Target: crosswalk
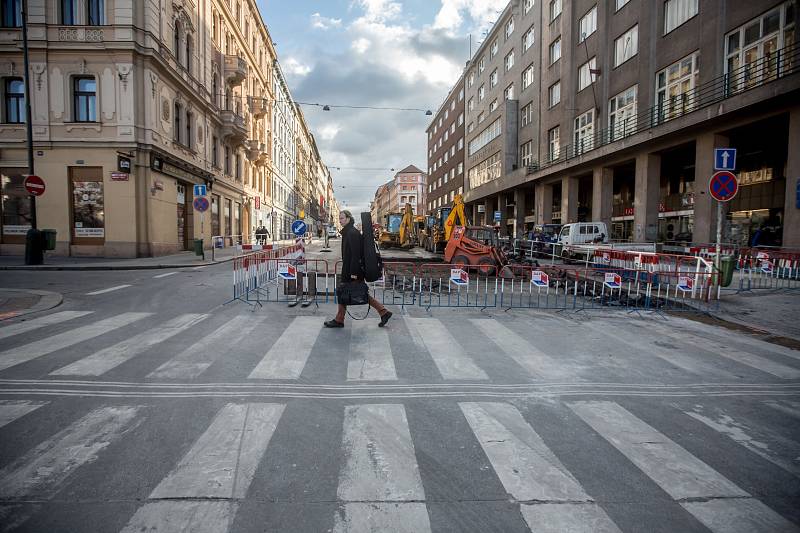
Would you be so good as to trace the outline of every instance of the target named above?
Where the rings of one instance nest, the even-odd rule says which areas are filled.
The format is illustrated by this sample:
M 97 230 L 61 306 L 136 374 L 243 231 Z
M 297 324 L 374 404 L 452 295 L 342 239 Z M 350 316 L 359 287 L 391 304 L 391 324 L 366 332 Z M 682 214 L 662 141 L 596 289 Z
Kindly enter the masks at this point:
M 717 459 L 715 449 L 705 450 L 702 458 L 681 443 L 691 438 L 665 421 L 675 418 L 686 423 L 703 422 L 695 430 L 708 432 L 708 440 L 729 439 L 745 453 L 758 451 L 722 428 L 693 418 L 690 403 L 665 407 L 665 419 L 654 420 L 621 401 L 567 399 L 557 405 L 536 405 L 491 401 L 453 401 L 466 429 L 444 434 L 419 423 L 429 406 L 394 402 L 352 403 L 334 407 L 321 403 L 305 408 L 324 409 L 340 420 L 339 430 L 310 435 L 318 449 L 340 449 L 337 480 L 327 498 L 335 507 L 321 507 L 331 530 L 338 532 L 387 531 L 414 532 L 449 531 L 446 518 L 434 511 L 449 501 L 439 493 L 432 501 L 428 491 L 457 474 L 490 485 L 497 479 L 503 491 L 489 500 L 507 502 L 502 511 L 532 532 L 584 531 L 614 533 L 652 529 L 648 524 L 627 518 L 624 502 L 616 501 L 597 487 L 613 491 L 630 485 L 643 495 L 630 506 L 646 506 L 651 520 L 667 522 L 676 519 L 674 505 L 711 532 L 755 533 L 800 531 L 800 526 L 774 508 L 768 494 L 754 494 L 739 484 L 755 485 L 798 474 L 795 468 L 800 444 L 784 434 L 767 436 L 760 448 L 769 450 L 779 440 L 781 456 L 755 470 Z M 127 514 L 122 533 L 150 531 L 234 532 L 238 514 L 255 511 L 245 505 L 259 476 L 278 475 L 262 469 L 272 456 L 282 457 L 295 443 L 282 438 L 293 423 L 287 403 L 231 402 L 216 407 L 206 423 L 193 430 L 173 463 L 146 465 L 159 474 L 137 488 L 136 507 Z M 153 404 L 98 405 L 65 421 L 63 427 L 9 461 L 0 457 L 0 501 L 6 504 L 35 501 L 40 505 L 24 519 L 36 519 L 36 512 L 47 512 L 48 501 L 78 499 L 91 483 L 82 479 L 89 464 L 113 452 L 122 462 L 151 430 Z M 595 465 L 575 463 L 573 449 L 597 448 L 596 439 L 604 440 L 636 469 L 619 478 L 613 475 L 598 480 Z M 34 418 L 57 408 L 56 402 L 0 401 L 0 438 Z M 437 442 L 455 443 L 465 457 L 455 473 L 451 464 L 433 463 L 428 455 Z M 571 432 L 566 445 L 560 435 L 561 429 L 540 421 L 541 410 L 558 416 L 565 428 L 586 426 L 585 432 Z M 722 413 L 740 427 L 759 425 L 753 416 L 723 409 Z M 302 463 L 285 466 L 314 480 L 317 473 L 314 456 Z M 793 400 L 762 401 L 764 409 L 793 408 Z M 454 495 L 459 505 L 480 505 L 481 497 L 464 498 Z M 674 504 L 662 498 L 646 499 L 655 490 L 663 491 Z M 305 502 L 308 512 L 319 509 L 317 500 Z
M 685 333 L 653 322 L 610 325 L 602 320 L 580 322 L 550 317 L 529 321 L 488 318 L 398 317 L 386 328 L 377 328 L 374 321 L 349 321 L 345 330 L 325 330 L 319 316 L 268 317 L 250 313 L 187 313 L 170 316 L 145 312 L 127 312 L 105 317 L 92 311 L 61 311 L 46 316 L 0 327 L 0 377 L 104 378 L 111 377 L 138 380 L 196 380 L 215 373 L 221 363 L 235 357 L 238 363 L 225 371 L 225 378 L 257 382 L 305 380 L 310 372 L 315 376 L 331 376 L 343 383 L 401 383 L 409 380 L 408 356 L 424 363 L 413 378 L 436 382 L 552 382 L 556 383 L 629 382 L 646 378 L 666 383 L 676 380 L 725 383 L 790 381 L 800 379 L 800 352 L 733 333 L 721 339 L 716 333 L 700 329 L 689 337 Z

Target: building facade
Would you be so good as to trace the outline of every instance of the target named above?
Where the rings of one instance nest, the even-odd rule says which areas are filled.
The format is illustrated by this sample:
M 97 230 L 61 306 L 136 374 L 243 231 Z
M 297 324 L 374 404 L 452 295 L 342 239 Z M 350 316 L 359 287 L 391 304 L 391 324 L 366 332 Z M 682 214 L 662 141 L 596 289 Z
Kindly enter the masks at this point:
M 291 191 L 294 187 L 296 110 L 282 78 L 271 38 L 254 0 L 196 2 L 181 0 L 169 2 L 122 0 L 28 0 L 34 172 L 46 181 L 47 192 L 37 199 L 38 227 L 58 230 L 56 254 L 131 257 L 167 254 L 191 248 L 193 239 L 203 237 L 208 247 L 212 236 L 223 236 L 226 243 L 249 239 L 257 224 L 284 228 L 284 220 L 293 216 Z M 0 85 L 4 102 L 0 124 L 0 171 L 2 175 L 0 254 L 22 254 L 25 233 L 30 225 L 29 199 L 20 185 L 27 169 L 20 17 L 14 14 L 21 2 L 4 3 L 4 26 L 0 31 Z M 192 207 L 194 185 L 207 185 L 210 207 L 203 215 Z
M 428 173 L 426 191 L 427 198 L 425 212 L 431 214 L 438 208 L 450 204 L 456 194 L 463 193 L 464 178 L 465 118 L 464 80 L 463 75 L 454 86 L 437 112 L 427 130 L 428 144 Z
M 414 214 L 425 214 L 426 206 L 426 174 L 421 170 L 412 164 L 395 174 L 390 193 L 390 206 L 398 212 L 402 211 L 405 207 L 407 203 L 411 204 Z
M 800 246 L 800 213 L 796 193 L 800 171 L 800 109 L 796 31 L 798 14 L 796 1 L 765 0 L 754 2 L 679 0 L 551 1 L 512 0 L 466 69 L 467 179 L 465 196 L 473 221 L 491 223 L 499 210 L 501 232 L 520 235 L 536 223 L 596 220 L 607 222 L 615 239 L 707 243 L 714 238 L 716 202 L 708 194 L 715 147 L 737 148 L 739 154 L 736 169 L 741 185 L 738 195 L 725 205 L 724 240 L 731 242 Z M 490 114 L 504 107 L 492 105 L 506 81 L 494 80 L 511 48 L 528 49 L 514 58 L 512 68 L 521 68 L 513 83 L 521 86 L 507 102 L 498 127 Z

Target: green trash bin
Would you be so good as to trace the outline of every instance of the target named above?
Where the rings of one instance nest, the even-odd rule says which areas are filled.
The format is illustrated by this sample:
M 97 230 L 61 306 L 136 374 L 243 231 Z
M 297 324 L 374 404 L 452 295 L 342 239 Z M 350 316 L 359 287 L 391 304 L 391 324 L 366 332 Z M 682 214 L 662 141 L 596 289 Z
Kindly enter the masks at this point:
M 736 258 L 730 255 L 726 255 L 721 257 L 720 264 L 720 281 L 722 287 L 728 287 L 732 282 Z
M 203 239 L 195 239 L 194 242 L 194 251 L 196 255 L 201 256 L 203 255 Z
M 45 250 L 51 251 L 55 250 L 56 246 L 56 241 L 57 231 L 53 229 L 45 229 L 41 230 L 42 238 L 42 248 Z

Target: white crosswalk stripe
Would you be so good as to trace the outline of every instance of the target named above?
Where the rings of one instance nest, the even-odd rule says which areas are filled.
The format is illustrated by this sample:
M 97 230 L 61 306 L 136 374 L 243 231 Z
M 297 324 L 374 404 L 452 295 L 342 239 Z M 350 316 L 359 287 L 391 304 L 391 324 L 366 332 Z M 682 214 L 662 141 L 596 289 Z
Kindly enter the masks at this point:
M 139 407 L 133 406 L 116 406 L 98 408 L 44 442 L 4 468 L 0 473 L 0 498 L 34 497 L 43 498 L 51 497 L 70 474 L 81 466 L 96 459 L 99 453 L 113 442 L 119 439 L 124 431 L 129 428 L 136 417 Z
M 220 357 L 225 355 L 233 342 L 248 335 L 264 321 L 263 317 L 244 315 L 238 315 L 211 332 L 206 334 L 190 346 L 149 374 L 147 378 L 194 378 L 200 375 Z
M 416 318 L 406 317 L 405 321 L 412 338 L 416 344 L 427 351 L 433 360 L 444 379 L 461 380 L 488 380 L 486 373 L 471 360 L 464 348 L 441 321 L 434 319 Z
M 334 532 L 389 531 L 424 533 L 431 530 L 425 501 L 425 496 L 404 407 L 396 404 L 349 405 L 345 409 L 342 443 L 346 460 L 339 478 L 338 497 L 343 504 L 343 511 L 337 513 Z
M 244 498 L 284 410 L 284 404 L 229 404 L 221 409 L 208 428 L 187 453 L 176 467 L 150 494 L 149 500 L 158 500 L 146 504 L 137 511 L 124 529 L 123 533 L 147 531 L 182 531 L 221 532 L 228 531 L 236 511 L 235 500 Z M 184 501 L 190 499 L 207 499 L 211 501 Z
M 0 370 L 6 369 L 71 346 L 122 327 L 151 315 L 151 313 L 130 312 L 118 315 L 84 326 L 49 337 L 21 346 L 0 353 Z
M 543 352 L 519 335 L 498 321 L 485 319 L 471 319 L 470 322 L 484 335 L 496 344 L 501 351 L 531 373 L 531 375 L 538 378 L 569 381 L 579 381 L 578 370 L 566 360 L 562 359 L 556 360 Z
M 52 372 L 51 375 L 72 375 L 99 376 L 142 353 L 151 347 L 164 341 L 180 333 L 207 318 L 208 314 L 185 314 L 177 317 L 160 326 L 155 327 L 120 342 Z
M 736 485 L 663 434 L 650 426 L 616 403 L 603 401 L 570 403 L 571 409 L 598 433 L 616 448 L 682 506 L 713 531 L 732 531 L 719 526 L 729 524 L 730 516 L 740 516 L 746 520 L 747 528 L 740 524 L 734 531 L 768 532 L 777 530 L 772 527 L 776 524 L 789 525 L 788 521 L 761 503 L 751 499 L 751 495 Z M 745 516 L 740 509 L 746 503 L 750 511 Z
M 21 400 L 10 400 L 6 401 L 0 401 L 0 428 L 29 413 L 47 404 L 47 402 L 37 402 Z
M 89 296 L 105 294 L 111 292 L 119 290 L 133 286 L 129 284 L 124 284 L 122 285 L 116 286 L 87 293 L 85 294 Z
M 377 327 L 364 321 L 353 321 L 350 343 L 350 357 L 347 370 L 347 381 L 386 381 L 397 380 L 397 376 L 389 340 L 388 330 Z
M 248 376 L 249 379 L 299 379 L 321 330 L 320 318 L 315 317 L 296 317 L 292 322 L 283 332 L 264 357 Z
M 92 314 L 92 311 L 62 311 L 34 319 L 8 325 L 0 328 L 0 340 L 8 337 L 25 333 L 48 326 L 57 324 L 87 315 Z

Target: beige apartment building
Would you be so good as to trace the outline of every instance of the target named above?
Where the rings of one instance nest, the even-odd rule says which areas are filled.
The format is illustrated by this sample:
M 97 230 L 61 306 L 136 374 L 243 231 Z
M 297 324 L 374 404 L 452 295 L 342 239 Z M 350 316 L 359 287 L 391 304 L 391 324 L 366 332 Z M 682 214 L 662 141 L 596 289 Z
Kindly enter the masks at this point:
M 194 239 L 203 236 L 209 248 L 212 236 L 225 236 L 226 244 L 249 239 L 256 225 L 270 226 L 274 170 L 271 149 L 276 132 L 271 126 L 274 109 L 281 104 L 275 96 L 273 74 L 277 65 L 275 49 L 254 0 L 213 0 L 209 2 L 138 0 L 29 0 L 30 73 L 35 173 L 43 178 L 48 189 L 37 201 L 38 227 L 58 230 L 56 254 L 116 257 L 161 255 L 191 248 Z M 0 120 L 0 167 L 3 199 L 0 250 L 2 254 L 22 254 L 25 232 L 30 225 L 29 200 L 21 186 L 23 175 L 28 174 L 22 87 L 21 17 L 9 16 L 0 29 L 0 86 L 4 103 Z M 203 216 L 192 207 L 194 185 L 207 185 L 210 207 Z

